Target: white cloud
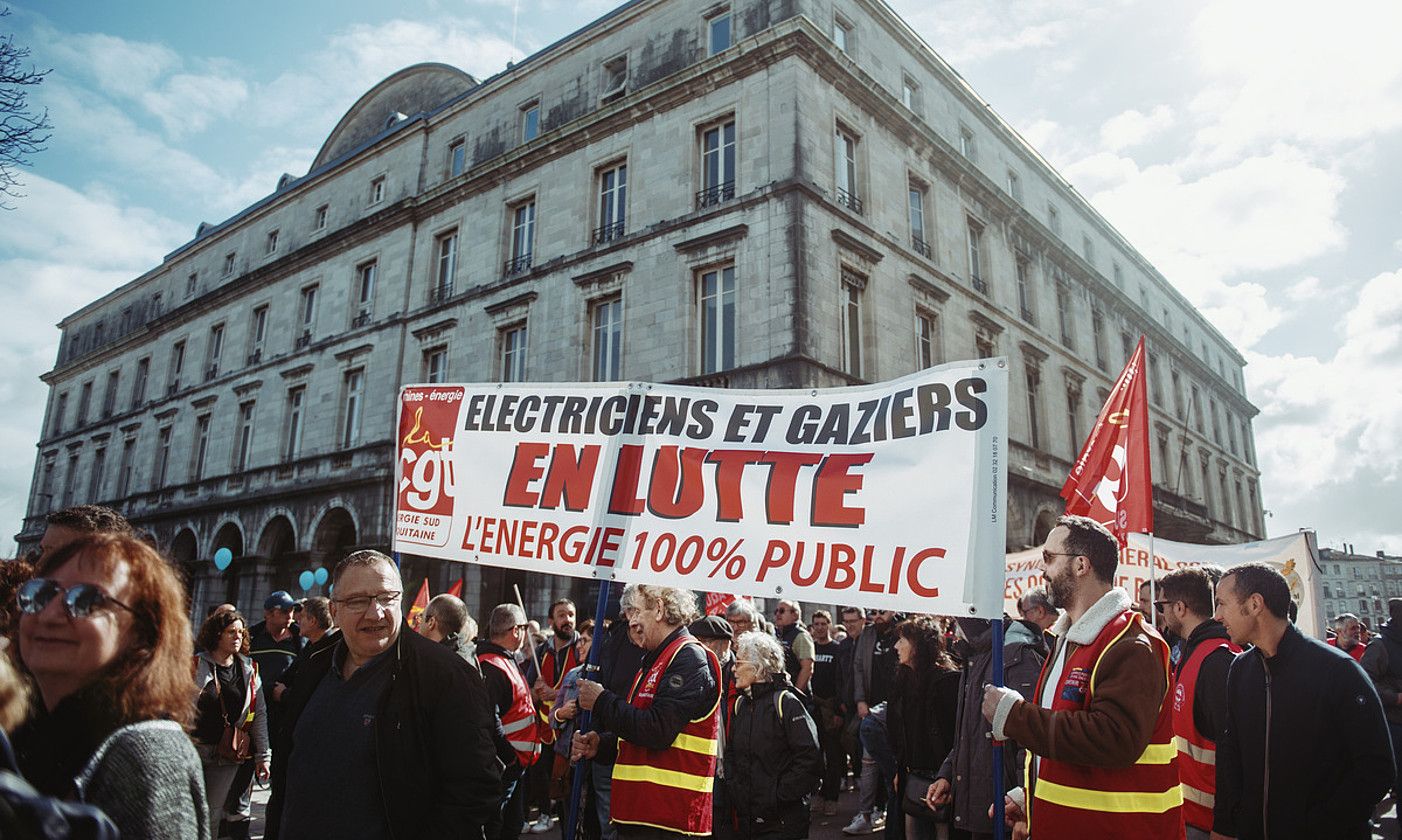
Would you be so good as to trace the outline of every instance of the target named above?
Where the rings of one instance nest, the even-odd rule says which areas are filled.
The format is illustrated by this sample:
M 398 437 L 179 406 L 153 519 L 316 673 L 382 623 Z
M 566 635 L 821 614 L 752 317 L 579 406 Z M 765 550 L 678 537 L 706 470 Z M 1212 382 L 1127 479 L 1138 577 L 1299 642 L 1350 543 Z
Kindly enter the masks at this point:
M 1158 105 L 1147 114 L 1135 109 L 1127 110 L 1111 118 L 1103 123 L 1100 130 L 1101 140 L 1105 147 L 1113 151 L 1118 151 L 1141 144 L 1175 123 L 1173 109 L 1166 105 Z
M 1093 3 L 1086 0 L 1028 0 L 1016 3 L 989 3 L 984 0 L 947 0 L 937 5 L 921 0 L 891 0 L 892 8 L 914 29 L 922 34 L 936 51 L 954 65 L 969 64 L 1020 52 L 1057 46 L 1090 27 L 1108 11 L 1106 3 Z
M 1293 284 L 1286 290 L 1286 295 L 1292 302 L 1302 303 L 1319 297 L 1323 291 L 1323 287 L 1319 278 L 1315 276 L 1307 276 Z

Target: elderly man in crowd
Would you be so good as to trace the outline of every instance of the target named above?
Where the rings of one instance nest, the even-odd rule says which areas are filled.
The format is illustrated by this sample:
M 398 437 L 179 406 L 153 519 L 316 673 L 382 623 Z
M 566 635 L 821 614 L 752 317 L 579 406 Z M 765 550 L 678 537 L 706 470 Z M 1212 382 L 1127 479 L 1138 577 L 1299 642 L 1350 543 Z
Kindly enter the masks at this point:
M 478 630 L 476 622 L 469 614 L 465 603 L 456 596 L 445 593 L 431 599 L 423 612 L 418 630 L 422 635 L 447 647 L 475 668 L 478 664 L 473 640 Z
M 715 655 L 695 640 L 685 626 L 696 617 L 695 596 L 685 589 L 631 583 L 623 593 L 622 605 L 630 627 L 638 632 L 645 654 L 640 672 L 626 698 L 590 680 L 581 680 L 579 706 L 593 711 L 606 739 L 596 732 L 575 734 L 572 760 L 616 752 L 612 785 L 611 816 L 621 837 L 651 840 L 688 835 L 709 835 L 712 831 L 712 798 L 720 722 L 720 667 Z

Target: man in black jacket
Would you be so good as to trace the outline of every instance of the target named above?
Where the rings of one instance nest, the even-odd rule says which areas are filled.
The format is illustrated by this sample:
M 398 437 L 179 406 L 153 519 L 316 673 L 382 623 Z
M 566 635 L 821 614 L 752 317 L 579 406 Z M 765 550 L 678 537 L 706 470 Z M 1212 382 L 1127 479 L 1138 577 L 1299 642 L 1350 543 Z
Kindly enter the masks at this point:
M 1283 575 L 1263 563 L 1248 563 L 1230 569 L 1216 588 L 1216 614 L 1236 644 L 1256 646 L 1233 660 L 1227 682 L 1227 721 L 1217 743 L 1217 787 L 1212 838 L 1365 840 L 1371 836 L 1369 821 L 1373 809 L 1390 787 L 1394 771 L 1387 728 L 1376 690 L 1356 662 L 1345 653 L 1301 634 L 1287 619 L 1290 594 Z
M 401 579 L 390 557 L 375 551 L 355 551 L 335 568 L 333 614 L 342 631 L 341 642 L 312 656 L 285 695 L 285 718 L 274 742 L 273 789 L 268 809 L 268 838 L 354 837 L 366 840 L 415 840 L 422 837 L 466 837 L 480 840 L 500 801 L 500 768 L 491 739 L 493 720 L 481 677 L 449 649 L 403 628 Z
M 1402 766 L 1402 725 L 1402 598 L 1389 598 L 1388 603 L 1389 621 L 1383 625 L 1378 636 L 1368 643 L 1361 662 L 1363 668 L 1373 682 L 1383 704 L 1393 746 L 1394 760 Z M 1396 778 L 1393 785 L 1394 801 L 1402 797 L 1402 778 Z M 1398 774 L 1402 777 L 1402 767 Z

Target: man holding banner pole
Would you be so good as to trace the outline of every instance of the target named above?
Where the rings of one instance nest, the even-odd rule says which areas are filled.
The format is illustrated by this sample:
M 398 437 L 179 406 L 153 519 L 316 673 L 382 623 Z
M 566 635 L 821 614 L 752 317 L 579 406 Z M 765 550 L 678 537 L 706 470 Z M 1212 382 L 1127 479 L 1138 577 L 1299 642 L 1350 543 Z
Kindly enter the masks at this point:
M 982 710 L 996 740 L 1014 739 L 1031 753 L 1024 790 L 1010 792 L 1005 806 L 1016 839 L 1035 831 L 1038 840 L 1078 837 L 1128 837 L 1170 840 L 1183 837 L 1182 802 L 1170 707 L 1165 701 L 1169 685 L 1169 649 L 1163 640 L 1132 607 L 1128 594 L 1114 585 L 1118 563 L 1118 542 L 1106 528 L 1086 517 L 1062 516 L 1043 547 L 1043 567 L 1053 604 L 1066 610 L 1054 629 L 1059 638 L 1039 677 L 1034 703 L 1008 688 L 985 686 Z

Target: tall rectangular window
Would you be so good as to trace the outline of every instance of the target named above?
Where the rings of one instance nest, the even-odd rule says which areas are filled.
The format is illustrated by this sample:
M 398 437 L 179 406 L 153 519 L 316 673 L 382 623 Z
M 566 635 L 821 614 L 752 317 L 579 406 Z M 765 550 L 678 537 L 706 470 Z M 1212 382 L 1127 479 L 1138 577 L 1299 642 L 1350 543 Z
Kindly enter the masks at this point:
M 593 237 L 594 243 L 604 243 L 621 237 L 625 234 L 627 179 L 627 163 L 618 163 L 599 170 L 597 177 L 599 199 L 598 208 L 598 224 Z
M 1254 465 L 1254 457 L 1250 438 L 1248 421 L 1242 419 L 1241 424 L 1242 455 L 1248 463 Z
M 972 130 L 968 126 L 961 125 L 959 128 L 959 145 L 960 153 L 967 159 L 971 161 L 975 161 L 977 152 L 975 136 Z
M 77 485 L 80 454 L 76 451 L 72 451 L 69 455 L 64 484 L 62 507 L 70 507 L 73 503 Z
M 514 207 L 511 212 L 511 238 L 510 259 L 506 266 L 506 274 L 513 274 L 529 270 L 532 264 L 536 218 L 536 205 L 533 198 Z
M 88 501 L 95 503 L 103 499 L 102 491 L 105 482 L 106 446 L 99 446 L 95 450 L 88 491 Z
M 222 275 L 226 277 L 230 276 L 234 273 L 236 262 L 236 252 L 230 252 L 225 255 L 222 271 Z
M 1039 370 L 1030 366 L 1025 375 L 1030 443 L 1033 449 L 1041 450 L 1042 446 L 1039 411 L 1040 395 L 1040 379 Z
M 131 408 L 135 410 L 145 402 L 149 378 L 150 364 L 150 356 L 145 356 L 138 361 L 132 388 Z
M 939 363 L 940 359 L 938 315 L 927 310 L 917 309 L 916 314 L 916 354 L 917 364 L 920 369 L 929 368 Z
M 1015 268 L 1017 284 L 1020 315 L 1025 322 L 1036 325 L 1034 293 L 1032 283 L 1030 259 L 1022 254 L 1015 254 Z
M 172 430 L 172 426 L 163 426 L 158 431 L 156 448 L 152 474 L 153 480 L 153 489 L 160 489 L 165 487 L 168 481 L 168 471 Z
M 592 377 L 594 381 L 615 381 L 621 379 L 622 297 L 613 296 L 596 302 L 592 306 L 591 327 L 592 347 Z
M 183 370 L 186 343 L 184 339 L 176 341 L 172 346 L 170 363 L 169 367 L 167 388 L 170 393 L 179 389 Z
M 1010 169 L 1007 172 L 1006 184 L 1009 196 L 1016 201 L 1021 201 L 1022 197 L 1022 189 L 1020 181 L 1020 177 L 1014 170 Z
M 355 300 L 356 313 L 355 320 L 358 326 L 368 322 L 372 314 L 377 281 L 378 267 L 377 261 L 371 260 L 357 267 L 356 275 Z
M 1083 235 L 1082 240 L 1083 258 L 1089 263 L 1094 261 L 1094 249 L 1092 239 L 1087 235 Z
M 733 198 L 735 194 L 736 160 L 735 122 L 731 120 L 701 130 L 702 189 L 698 197 L 698 207 L 703 208 Z
M 1231 498 L 1228 493 L 1227 481 L 1225 473 L 1219 471 L 1218 475 L 1219 485 L 1219 494 L 1221 501 L 1223 515 L 1221 521 L 1229 526 L 1235 526 Z
M 984 264 L 982 239 L 983 231 L 983 226 L 969 218 L 966 222 L 968 254 L 968 267 L 971 284 L 976 291 L 987 293 L 987 283 L 984 274 Z
M 268 319 L 270 309 L 268 303 L 253 308 L 250 318 L 248 364 L 256 364 L 261 361 L 263 350 L 267 335 Z
M 305 346 L 306 341 L 310 339 L 311 334 L 315 326 L 319 286 L 314 284 L 301 289 L 300 310 L 300 322 L 304 341 L 301 346 Z
M 863 332 L 862 328 L 864 279 L 844 270 L 842 280 L 842 314 L 841 333 L 843 340 L 843 366 L 847 373 L 858 378 L 863 377 Z
M 51 435 L 56 436 L 62 434 L 64 428 L 64 424 L 68 401 L 68 395 L 66 392 L 59 394 L 54 411 L 52 424 Z
M 249 467 L 252 451 L 254 427 L 255 401 L 240 403 L 238 428 L 235 451 L 234 472 L 245 472 Z
M 1078 387 L 1068 385 L 1066 392 L 1066 405 L 1070 459 L 1074 460 L 1079 453 L 1082 441 L 1079 428 L 1079 414 L 1081 393 Z
M 524 382 L 526 377 L 527 347 L 527 324 L 521 323 L 503 328 L 499 333 L 499 359 L 502 382 Z
M 102 413 L 103 418 L 110 417 L 115 411 L 118 393 L 120 378 L 120 370 L 114 370 L 109 372 L 104 393 Z
M 628 77 L 628 61 L 626 55 L 622 55 L 605 62 L 602 66 L 602 92 L 600 96 L 601 102 L 607 103 L 626 94 Z
M 198 272 L 193 272 L 186 277 L 185 294 L 186 299 L 191 298 L 196 294 L 198 283 Z
M 840 18 L 835 17 L 833 22 L 832 33 L 833 42 L 839 50 L 847 52 L 849 48 L 849 44 L 852 28 L 852 26 Z
M 326 229 L 329 213 L 329 205 L 324 204 L 316 208 L 314 215 L 314 229 L 318 231 Z
M 1200 434 L 1204 432 L 1203 408 L 1198 387 L 1194 384 L 1190 386 L 1192 411 L 1194 416 L 1194 425 L 1196 429 Z
M 423 375 L 424 381 L 433 384 L 440 384 L 447 381 L 448 353 L 446 346 L 440 346 L 425 350 L 423 354 Z
M 384 200 L 385 194 L 386 180 L 385 176 L 380 176 L 373 179 L 370 184 L 368 203 L 371 205 L 377 204 Z
M 733 265 L 702 272 L 698 278 L 698 303 L 700 331 L 701 373 L 706 374 L 734 368 L 735 350 L 735 272 Z
M 1056 293 L 1060 339 L 1063 345 L 1074 352 L 1075 348 L 1074 339 L 1075 325 L 1070 290 L 1059 282 L 1056 287 Z
M 224 326 L 221 322 L 211 327 L 207 348 L 205 379 L 207 381 L 219 375 L 223 348 Z
M 363 407 L 364 371 L 362 367 L 345 372 L 343 380 L 343 419 L 340 438 L 342 448 L 349 448 L 359 443 Z
M 305 386 L 296 386 L 288 390 L 286 404 L 286 414 L 284 426 L 283 457 L 285 461 L 292 461 L 300 457 L 304 420 Z
M 539 136 L 541 128 L 540 121 L 540 107 L 537 100 L 522 107 L 520 113 L 521 142 L 528 142 Z
M 1061 226 L 1059 212 L 1054 205 L 1049 204 L 1047 209 L 1048 215 L 1048 226 L 1052 233 L 1059 236 L 1061 232 Z
M 1209 413 L 1213 440 L 1218 446 L 1222 446 L 1222 440 L 1221 431 L 1218 413 L 1218 407 L 1214 397 L 1209 399 Z
M 1159 374 L 1158 356 L 1149 353 L 1148 357 L 1150 394 L 1154 403 L 1160 406 L 1164 406 L 1162 385 Z
M 81 427 L 87 423 L 93 387 L 93 382 L 89 381 L 82 384 L 80 394 L 77 412 L 77 426 Z
M 1178 372 L 1175 370 L 1170 372 L 1171 382 L 1171 389 L 1174 402 L 1174 409 L 1175 415 L 1179 420 L 1183 420 L 1186 416 L 1181 385 L 1181 379 Z
M 265 255 L 271 255 L 276 253 L 278 247 L 279 231 L 275 229 L 266 234 L 265 247 Z
M 714 55 L 729 48 L 732 42 L 731 21 L 731 16 L 728 11 L 712 17 L 707 21 L 708 39 L 708 55 Z
M 127 496 L 131 490 L 131 483 L 134 467 L 134 458 L 136 441 L 134 437 L 128 437 L 124 439 L 119 465 L 119 471 L 117 497 L 121 498 Z
M 908 75 L 904 75 L 902 81 L 902 102 L 905 107 L 913 113 L 920 113 L 920 86 Z
M 53 483 L 56 467 L 56 457 L 52 453 L 44 456 L 38 494 L 37 503 L 45 508 L 55 508 L 53 496 Z
M 458 244 L 458 230 L 454 229 L 437 237 L 435 241 L 435 284 L 432 296 L 434 300 L 444 300 L 452 295 L 455 279 Z
M 858 179 L 857 150 L 858 141 L 855 135 L 840 126 L 835 132 L 835 171 L 836 197 L 838 203 L 859 213 L 862 209 Z
M 448 152 L 449 168 L 449 177 L 455 177 L 461 175 L 465 170 L 466 156 L 466 145 L 464 140 L 459 139 L 452 142 L 449 146 Z
M 207 413 L 196 417 L 195 444 L 192 454 L 191 471 L 191 481 L 200 481 L 204 476 L 208 452 L 211 415 Z
M 925 217 L 925 188 L 919 184 L 912 182 L 908 186 L 908 214 L 913 246 L 916 251 L 928 259 L 932 257 L 932 250 L 927 239 Z
M 1112 276 L 1114 284 L 1123 290 L 1124 282 L 1122 269 L 1118 263 L 1112 263 Z

